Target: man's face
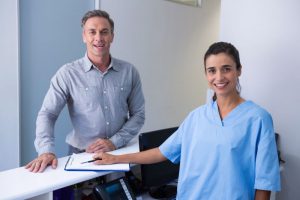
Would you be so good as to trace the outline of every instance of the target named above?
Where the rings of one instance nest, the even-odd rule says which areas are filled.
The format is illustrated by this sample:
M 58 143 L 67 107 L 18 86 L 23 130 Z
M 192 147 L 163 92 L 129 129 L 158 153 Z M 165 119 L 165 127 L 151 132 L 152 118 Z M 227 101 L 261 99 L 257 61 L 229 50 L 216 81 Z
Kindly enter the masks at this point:
M 87 53 L 89 58 L 92 62 L 95 61 L 99 60 L 100 57 L 104 57 L 109 56 L 110 52 L 110 44 L 112 43 L 114 35 L 112 32 L 111 27 L 107 19 L 106 19 L 102 17 L 92 17 L 87 20 L 83 28 L 83 32 L 82 34 L 84 43 L 86 44 L 87 48 Z

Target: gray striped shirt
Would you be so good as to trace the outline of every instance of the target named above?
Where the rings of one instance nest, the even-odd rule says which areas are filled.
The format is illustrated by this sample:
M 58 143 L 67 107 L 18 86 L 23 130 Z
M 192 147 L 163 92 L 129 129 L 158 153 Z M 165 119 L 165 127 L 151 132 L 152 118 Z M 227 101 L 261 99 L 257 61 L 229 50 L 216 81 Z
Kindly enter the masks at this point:
M 124 146 L 138 133 L 144 123 L 145 117 L 145 105 L 141 82 L 138 72 L 133 65 L 119 59 L 111 58 L 111 62 L 107 71 L 103 73 L 95 67 L 86 56 L 73 62 L 66 64 L 60 68 L 51 80 L 50 86 L 38 115 L 36 123 L 36 133 L 35 146 L 39 155 L 46 152 L 50 152 L 54 153 L 54 124 L 65 104 L 68 105 L 69 114 L 73 125 L 73 130 L 67 135 L 66 142 L 72 146 L 80 149 L 84 149 L 97 138 L 105 138 L 110 139 L 117 148 Z

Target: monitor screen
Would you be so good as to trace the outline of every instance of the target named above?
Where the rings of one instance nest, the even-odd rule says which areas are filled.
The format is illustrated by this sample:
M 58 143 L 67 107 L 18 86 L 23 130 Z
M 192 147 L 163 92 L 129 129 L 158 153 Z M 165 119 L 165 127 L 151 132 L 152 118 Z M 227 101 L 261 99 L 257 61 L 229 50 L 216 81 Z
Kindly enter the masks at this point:
M 141 165 L 141 169 L 142 183 L 144 187 L 158 187 L 169 183 L 174 180 L 178 178 L 179 170 L 179 164 L 174 164 L 168 160 L 160 163 L 154 164 Z M 139 143 L 140 151 L 142 151 L 157 147 L 161 145 L 168 137 L 178 129 L 178 127 L 172 127 L 174 128 L 170 128 L 153 131 L 149 132 L 141 133 L 139 136 Z

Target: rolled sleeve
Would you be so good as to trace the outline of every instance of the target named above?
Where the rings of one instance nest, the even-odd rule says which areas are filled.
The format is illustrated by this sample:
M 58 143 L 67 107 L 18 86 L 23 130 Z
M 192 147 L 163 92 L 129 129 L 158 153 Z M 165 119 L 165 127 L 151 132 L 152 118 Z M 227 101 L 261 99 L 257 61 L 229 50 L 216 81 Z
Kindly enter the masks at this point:
M 271 117 L 266 118 L 268 119 L 261 122 L 263 123 L 262 127 L 261 138 L 258 144 L 257 154 L 256 161 L 256 169 L 255 184 L 254 189 L 266 190 L 275 191 L 280 191 L 280 177 L 279 164 L 276 144 L 275 139 L 275 135 L 273 129 L 267 128 L 268 127 L 272 127 L 272 121 Z
M 159 146 L 159 149 L 164 156 L 169 160 L 174 163 L 178 163 L 180 162 L 181 154 L 181 136 L 182 132 L 181 131 L 181 127 L 179 127 L 179 129 L 175 132 L 163 143 Z

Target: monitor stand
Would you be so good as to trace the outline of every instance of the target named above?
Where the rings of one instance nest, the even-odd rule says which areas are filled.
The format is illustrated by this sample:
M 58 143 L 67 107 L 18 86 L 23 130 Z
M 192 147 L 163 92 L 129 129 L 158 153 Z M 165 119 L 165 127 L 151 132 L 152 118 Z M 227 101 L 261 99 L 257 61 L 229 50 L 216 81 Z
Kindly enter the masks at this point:
M 152 198 L 159 199 L 172 199 L 176 197 L 177 190 L 177 186 L 175 185 L 162 185 L 164 186 L 156 187 L 151 187 L 149 190 L 149 194 Z

